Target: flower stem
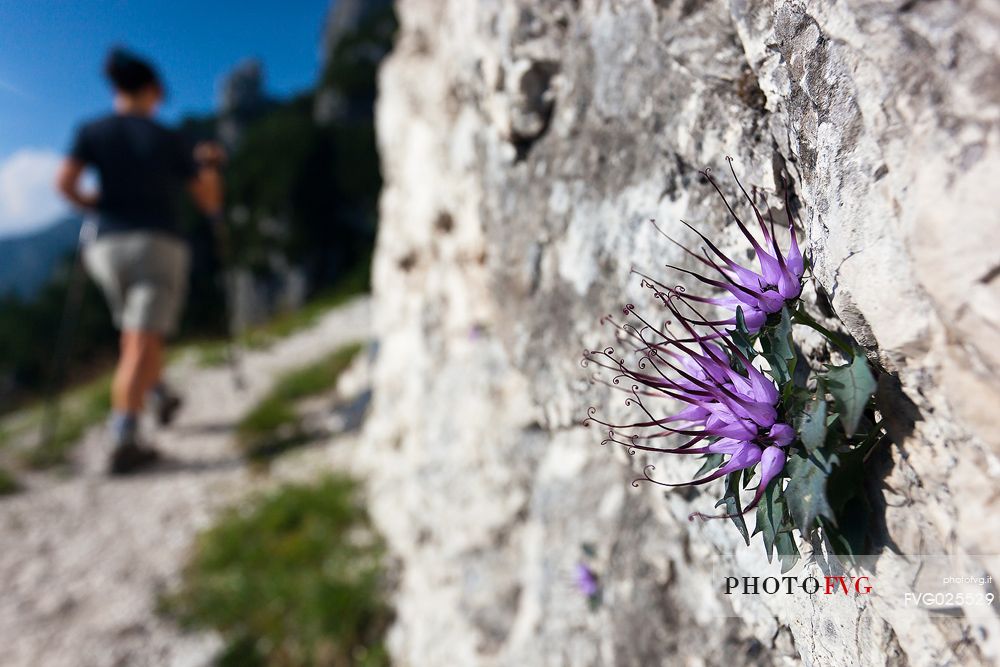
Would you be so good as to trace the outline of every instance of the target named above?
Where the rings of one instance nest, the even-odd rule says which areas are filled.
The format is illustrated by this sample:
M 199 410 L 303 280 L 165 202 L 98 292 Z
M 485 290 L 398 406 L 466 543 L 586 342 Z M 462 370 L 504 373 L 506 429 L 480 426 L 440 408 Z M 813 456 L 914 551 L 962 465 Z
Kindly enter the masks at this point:
M 872 431 L 866 439 L 871 441 L 862 444 L 862 447 L 867 446 L 868 448 L 863 455 L 863 463 L 867 463 L 868 460 L 877 447 L 884 441 L 887 435 L 887 430 L 884 425 L 885 420 L 881 419 L 872 426 Z M 873 438 L 871 433 L 875 433 Z
M 852 346 L 845 342 L 842 337 L 824 327 L 815 320 L 812 316 L 808 314 L 803 306 L 801 306 L 792 312 L 792 319 L 796 322 L 807 326 L 813 329 L 822 335 L 839 350 L 850 358 L 855 357 L 855 351 Z

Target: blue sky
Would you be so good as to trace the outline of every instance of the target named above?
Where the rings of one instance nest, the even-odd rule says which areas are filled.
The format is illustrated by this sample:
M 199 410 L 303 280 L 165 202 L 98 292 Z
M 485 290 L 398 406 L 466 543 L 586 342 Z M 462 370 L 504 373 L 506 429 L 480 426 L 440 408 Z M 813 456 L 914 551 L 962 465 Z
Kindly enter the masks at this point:
M 156 62 L 168 87 L 169 98 L 161 113 L 164 120 L 175 121 L 186 113 L 210 111 L 215 105 L 219 79 L 245 58 L 256 57 L 263 61 L 268 90 L 280 97 L 312 86 L 319 72 L 321 30 L 331 2 L 327 0 L 246 1 L 164 0 L 0 0 L 0 236 L 36 227 L 59 206 L 59 201 L 40 201 L 48 192 L 47 175 L 68 143 L 79 121 L 109 109 L 110 94 L 99 70 L 108 47 L 122 43 Z

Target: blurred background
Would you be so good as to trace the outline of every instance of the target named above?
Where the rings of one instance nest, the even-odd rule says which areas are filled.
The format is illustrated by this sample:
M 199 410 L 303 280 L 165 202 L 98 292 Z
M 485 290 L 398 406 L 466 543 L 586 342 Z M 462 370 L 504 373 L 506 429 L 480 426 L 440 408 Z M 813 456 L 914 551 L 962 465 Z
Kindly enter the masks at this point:
M 364 290 L 376 224 L 376 205 L 380 182 L 373 118 L 376 68 L 392 44 L 394 20 L 390 2 L 350 0 L 333 4 L 323 1 L 298 3 L 292 12 L 275 3 L 244 4 L 180 2 L 166 8 L 138 2 L 4 4 L 0 35 L 4 48 L 0 86 L 0 309 L 0 413 L 40 394 L 66 294 L 69 268 L 82 220 L 53 188 L 56 170 L 79 124 L 110 110 L 110 90 L 100 71 L 109 47 L 121 44 L 138 50 L 161 68 L 167 84 L 167 100 L 160 119 L 184 132 L 190 141 L 219 140 L 228 151 L 225 223 L 230 231 L 234 279 L 229 286 L 235 327 L 242 329 L 301 306 L 307 300 L 353 280 L 351 289 Z M 210 227 L 190 205 L 184 214 L 183 229 L 194 250 L 190 296 L 183 327 L 185 338 L 221 336 L 227 330 L 218 252 Z M 113 359 L 117 342 L 96 289 L 89 290 L 74 338 L 68 376 L 74 381 L 101 373 Z
M 382 644 L 389 620 L 381 542 L 369 523 L 353 478 L 332 472 L 325 444 L 354 439 L 370 395 L 364 375 L 340 384 L 349 367 L 367 358 L 369 276 L 381 181 L 374 126 L 377 69 L 392 47 L 397 23 L 389 0 L 304 0 L 300 2 L 0 2 L 0 498 L 1 571 L 0 640 L 9 647 L 0 665 L 160 665 L 164 664 L 303 665 L 387 664 Z M 101 292 L 75 268 L 82 218 L 55 190 L 56 173 L 79 125 L 111 111 L 112 91 L 101 70 L 111 47 L 126 47 L 153 62 L 165 82 L 166 100 L 157 117 L 191 143 L 218 141 L 226 150 L 223 234 L 185 199 L 180 228 L 192 252 L 189 296 L 168 372 L 189 404 L 179 426 L 152 438 L 168 460 L 134 487 L 107 478 L 106 424 L 118 339 Z M 112 489 L 111 496 L 98 501 L 91 490 Z M 98 188 L 96 174 L 85 174 L 85 187 Z M 70 293 L 84 284 L 81 303 Z

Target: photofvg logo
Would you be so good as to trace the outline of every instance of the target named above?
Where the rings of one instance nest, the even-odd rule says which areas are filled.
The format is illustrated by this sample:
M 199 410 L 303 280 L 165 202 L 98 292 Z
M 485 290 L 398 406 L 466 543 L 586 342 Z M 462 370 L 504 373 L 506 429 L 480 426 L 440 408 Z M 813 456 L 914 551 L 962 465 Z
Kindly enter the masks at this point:
M 873 590 L 872 578 L 868 576 L 826 575 L 821 578 L 814 576 L 726 576 L 724 582 L 724 594 L 729 595 L 737 594 L 744 595 L 793 595 L 797 594 L 816 595 L 870 595 Z
M 771 563 L 743 555 L 720 556 L 715 564 L 712 585 L 718 593 L 718 609 L 727 617 L 739 616 L 747 603 L 758 603 L 763 599 L 783 603 L 795 597 L 807 599 L 813 605 L 836 604 L 840 601 L 877 602 L 880 609 L 903 613 L 974 617 L 988 616 L 994 620 L 988 624 L 1000 634 L 1000 597 L 994 584 L 993 572 L 1000 573 L 1000 556 L 966 556 L 904 555 L 888 553 L 882 555 L 853 557 L 826 555 L 803 558 L 785 573 L 777 559 Z

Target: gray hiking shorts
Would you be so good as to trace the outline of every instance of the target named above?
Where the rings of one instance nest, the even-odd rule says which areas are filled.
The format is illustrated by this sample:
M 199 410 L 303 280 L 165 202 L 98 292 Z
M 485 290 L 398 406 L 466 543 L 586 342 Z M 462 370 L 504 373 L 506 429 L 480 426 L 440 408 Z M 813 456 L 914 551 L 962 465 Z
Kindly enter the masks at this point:
M 129 231 L 104 235 L 86 244 L 83 257 L 88 272 L 103 291 L 113 315 L 116 326 L 121 330 L 152 332 L 166 336 L 175 333 L 185 299 L 190 259 L 189 250 L 185 243 L 167 234 L 147 231 Z

